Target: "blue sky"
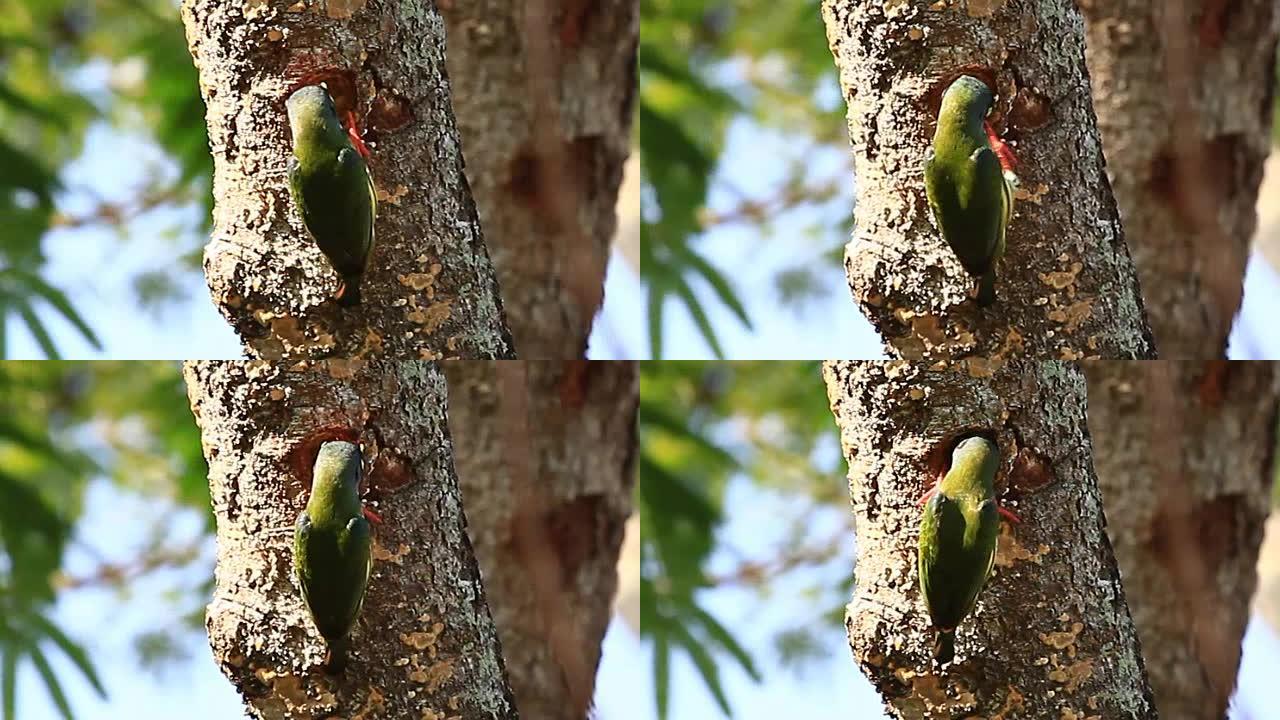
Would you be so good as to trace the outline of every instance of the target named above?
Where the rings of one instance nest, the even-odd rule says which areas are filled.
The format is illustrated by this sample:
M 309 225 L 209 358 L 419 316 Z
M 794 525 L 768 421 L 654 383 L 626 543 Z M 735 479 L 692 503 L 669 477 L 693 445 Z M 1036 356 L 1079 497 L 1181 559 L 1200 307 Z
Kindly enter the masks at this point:
M 810 618 L 827 607 L 804 593 L 816 578 L 838 579 L 853 565 L 854 549 L 852 536 L 838 557 L 818 569 L 788 573 L 770 585 L 766 595 L 734 586 L 701 593 L 699 602 L 738 637 L 757 662 L 763 682 L 757 685 L 740 669 L 721 663 L 724 686 L 734 712 L 733 720 L 775 720 L 780 717 L 864 719 L 882 718 L 879 696 L 851 659 L 841 626 Z M 800 517 L 808 524 L 807 540 L 819 543 L 845 524 L 839 513 L 828 509 L 810 510 L 806 503 L 757 487 L 752 481 L 740 476 L 729 485 L 725 500 L 726 523 L 720 532 L 718 550 L 707 568 L 713 574 L 729 571 L 745 558 L 773 558 L 786 543 L 794 541 L 788 519 Z M 671 720 L 713 719 L 723 717 L 689 659 L 682 656 L 672 664 Z M 778 632 L 804 624 L 825 632 L 822 641 L 826 656 L 805 665 L 800 671 L 781 662 L 773 641 Z M 649 673 L 647 690 L 652 695 L 652 677 Z M 843 477 L 834 476 L 832 482 L 843 484 Z
M 202 561 L 186 571 L 161 570 L 129 584 L 125 592 L 89 588 L 62 592 L 54 616 L 58 625 L 78 642 L 83 642 L 109 694 L 103 701 L 56 650 L 49 655 L 78 720 L 171 720 L 176 717 L 192 720 L 222 720 L 243 716 L 242 705 L 233 687 L 216 666 L 202 631 L 179 634 L 179 645 L 187 657 L 161 665 L 158 673 L 140 667 L 132 642 L 140 632 L 156 629 L 157 618 L 172 618 L 176 607 L 167 596 L 179 588 L 194 586 L 213 571 L 214 543 L 209 537 Z M 155 518 L 165 518 L 166 537 L 176 547 L 200 536 L 202 518 L 195 512 L 125 492 L 106 479 L 92 483 L 64 570 L 73 577 L 89 574 L 98 566 L 95 556 L 125 563 L 148 543 Z M 653 716 L 634 700 L 633 670 L 640 654 L 640 642 L 625 624 L 616 620 L 610 625 L 598 673 L 597 702 L 601 720 L 648 720 Z M 27 664 L 18 675 L 18 719 L 29 720 L 59 717 L 36 672 Z M 208 599 L 185 594 L 203 607 Z
M 130 223 L 125 239 L 114 229 L 95 226 L 52 231 L 44 240 L 49 262 L 44 276 L 65 292 L 104 345 L 99 353 L 57 314 L 43 309 L 39 311 L 63 356 L 69 359 L 233 359 L 241 356 L 238 338 L 211 303 L 201 272 L 187 272 L 177 277 L 183 298 L 149 310 L 138 305 L 130 282 L 138 272 L 172 265 L 176 253 L 191 247 L 190 234 L 179 240 L 164 237 L 173 227 L 197 227 L 199 209 L 191 207 L 157 209 Z M 97 123 L 88 131 L 83 155 L 64 169 L 63 180 L 73 190 L 60 197 L 60 210 L 76 217 L 94 208 L 93 197 L 128 203 L 151 174 L 174 178 L 176 170 L 160 149 L 147 140 Z M 643 346 L 639 309 L 643 303 L 637 273 L 615 254 L 610 263 L 604 305 L 591 339 L 590 356 L 599 359 L 637 357 Z M 9 322 L 9 356 L 14 359 L 43 359 L 44 355 L 21 323 Z
M 825 656 L 804 666 L 801 672 L 779 662 L 772 638 L 779 632 L 804 622 L 816 612 L 813 599 L 802 592 L 814 576 L 835 577 L 854 562 L 855 548 L 852 539 L 833 562 L 805 574 L 794 572 L 771 584 L 765 596 L 735 588 L 717 589 L 700 595 L 704 607 L 733 632 L 759 664 L 763 682 L 757 684 L 726 660 L 720 663 L 725 689 L 734 711 L 733 720 L 776 720 L 782 716 L 818 720 L 887 720 L 879 695 L 858 668 L 847 646 L 843 627 L 812 619 L 813 627 L 824 629 Z M 731 482 L 725 501 L 725 524 L 720 531 L 718 547 L 734 549 L 732 553 L 718 549 L 708 569 L 712 573 L 730 568 L 743 557 L 767 558 L 776 556 L 779 545 L 789 541 L 782 518 L 798 516 L 810 524 L 810 540 L 821 540 L 844 521 L 836 512 L 821 509 L 806 516 L 805 504 L 760 488 L 744 476 Z M 1280 663 L 1280 634 L 1255 615 L 1244 639 L 1238 693 L 1228 720 L 1280 720 L 1280 709 L 1274 702 L 1274 678 Z M 723 716 L 691 662 L 683 657 L 672 663 L 670 720 L 714 720 Z M 653 703 L 652 652 L 646 647 L 636 674 L 652 719 L 657 717 Z
M 711 289 L 694 285 L 729 359 L 883 358 L 880 339 L 849 296 L 842 267 L 814 257 L 828 292 L 799 311 L 782 305 L 772 283 L 778 271 L 810 257 L 824 245 L 801 235 L 819 214 L 841 208 L 821 207 L 779 215 L 762 231 L 751 225 L 716 226 L 697 241 L 696 248 L 731 278 L 756 328 L 748 330 L 715 299 Z M 886 718 L 879 696 L 854 663 L 841 627 L 831 626 L 825 641 L 830 653 L 798 674 L 778 661 L 773 642 L 775 634 L 814 614 L 812 600 L 800 594 L 803 583 L 785 576 L 770 589 L 767 599 L 736 589 L 716 589 L 699 596 L 705 607 L 732 630 L 759 662 L 763 682 L 758 684 L 725 661 L 721 676 L 734 711 L 733 720 L 773 720 L 788 717 L 840 720 Z M 842 155 L 846 150 L 815 152 L 794 138 L 739 120 L 732 124 L 717 172 L 748 197 L 767 198 L 787 179 L 790 158 L 806 157 L 810 184 L 818 184 L 848 165 Z M 783 539 L 777 519 L 787 500 L 758 488 L 745 476 L 733 480 L 725 504 L 726 523 L 720 534 L 721 544 L 764 557 Z M 1280 276 L 1256 256 L 1250 263 L 1241 315 L 1234 331 L 1229 355 L 1234 359 L 1280 358 L 1280 334 L 1276 334 L 1273 308 L 1280 305 Z M 1274 628 L 1254 619 L 1245 638 L 1238 698 L 1230 720 L 1280 720 L 1280 712 L 1270 698 L 1275 670 L 1280 664 L 1280 638 Z M 707 720 L 723 717 L 692 663 L 682 656 L 672 663 L 670 720 Z M 714 357 L 689 316 L 677 303 L 669 301 L 664 316 L 665 355 L 671 359 L 709 359 Z M 637 677 L 654 718 L 652 653 L 646 646 Z M 714 210 L 728 210 L 737 200 L 715 181 L 708 205 Z M 842 191 L 829 204 L 848 206 L 854 199 L 853 178 L 846 174 Z M 812 520 L 817 529 L 831 520 L 819 512 Z M 852 565 L 854 553 L 852 540 L 842 561 Z M 844 483 L 842 466 L 832 482 Z M 727 562 L 723 552 L 712 564 Z
M 853 201 L 853 178 L 841 169 L 848 167 L 844 148 L 817 150 L 782 133 L 763 130 L 744 118 L 731 123 L 717 173 L 721 180 L 731 180 L 731 187 L 750 198 L 772 198 L 789 177 L 791 160 L 804 158 L 813 185 L 832 178 L 843 182 L 843 189 L 831 202 L 817 208 L 793 210 L 775 217 L 764 232 L 749 224 L 718 226 L 705 233 L 695 247 L 732 281 L 755 327 L 748 331 L 714 296 L 710 288 L 694 283 L 728 359 L 877 359 L 883 357 L 878 335 L 850 298 L 842 268 L 819 255 L 835 238 L 806 238 L 806 230 L 818 218 L 832 212 L 845 213 Z M 710 359 L 714 357 L 684 307 L 669 298 L 664 313 L 664 355 L 670 359 Z M 803 262 L 820 272 L 825 295 L 798 308 L 781 305 L 773 282 L 778 270 Z M 738 197 L 722 182 L 713 182 L 708 207 L 723 212 L 737 205 Z
M 787 134 L 764 129 L 742 117 L 732 122 L 707 207 L 720 212 L 736 206 L 738 198 L 726 189 L 726 182 L 750 198 L 772 198 L 788 178 L 792 159 L 805 158 L 809 184 L 818 185 L 830 177 L 842 182 L 842 190 L 832 201 L 814 209 L 790 211 L 773 218 L 764 230 L 748 223 L 710 228 L 694 246 L 730 279 L 753 322 L 754 330 L 746 329 L 705 284 L 694 283 L 695 294 L 700 298 L 728 359 L 883 359 L 880 339 L 851 298 L 842 267 L 815 255 L 829 241 L 846 242 L 853 228 L 843 229 L 839 238 L 825 238 L 821 243 L 805 236 L 805 229 L 825 213 L 847 211 L 854 198 L 854 180 L 847 169 L 846 148 L 815 150 Z M 1245 281 L 1245 294 L 1228 353 L 1232 359 L 1280 359 L 1280 334 L 1275 331 L 1273 308 L 1280 307 L 1280 274 L 1257 255 L 1251 259 Z M 710 359 L 714 357 L 684 306 L 668 298 L 663 317 L 664 353 L 667 359 Z M 804 261 L 819 271 L 827 294 L 798 308 L 783 305 L 773 284 L 778 271 Z

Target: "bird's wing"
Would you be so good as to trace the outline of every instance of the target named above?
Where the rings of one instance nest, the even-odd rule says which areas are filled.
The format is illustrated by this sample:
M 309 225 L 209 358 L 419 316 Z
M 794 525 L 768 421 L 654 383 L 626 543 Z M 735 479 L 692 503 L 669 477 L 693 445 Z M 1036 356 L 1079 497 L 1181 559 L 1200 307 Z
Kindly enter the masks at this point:
M 970 207 L 981 226 L 974 229 L 983 233 L 987 240 L 985 248 L 986 256 L 982 264 L 988 266 L 1003 252 L 1004 236 L 1011 211 L 1012 195 L 997 156 L 989 147 L 980 147 L 970 156 L 974 175 Z
M 1006 233 L 1011 218 L 1014 202 L 1014 185 L 1009 175 L 1001 172 L 1001 189 L 1003 204 L 1002 220 L 999 227 L 996 251 L 996 257 L 1002 256 L 1005 249 Z
M 310 609 L 310 602 L 308 586 L 310 580 L 306 574 L 305 568 L 309 567 L 307 559 L 311 527 L 311 521 L 305 510 L 299 513 L 295 525 L 294 562 L 296 573 L 305 605 Z
M 934 189 L 942 179 L 936 176 L 940 169 L 936 167 L 936 155 L 932 147 L 927 149 L 925 164 L 925 179 L 926 197 L 930 208 L 936 221 L 941 225 L 941 212 L 938 200 L 935 196 Z
M 985 499 L 980 507 L 980 522 L 983 523 L 983 527 L 989 533 L 990 526 L 993 522 L 996 528 L 995 533 L 998 537 L 999 516 L 996 507 L 996 502 L 992 499 Z M 989 539 L 986 543 L 988 549 L 988 553 L 984 578 L 989 578 L 994 566 L 995 551 L 997 542 Z
M 370 257 L 374 236 L 374 220 L 376 216 L 377 206 L 376 189 L 367 165 L 364 160 L 354 148 L 349 145 L 339 151 L 338 159 L 344 175 L 354 174 L 363 177 L 366 188 L 369 205 L 368 230 L 361 253 L 367 266 Z
M 359 583 L 357 601 L 352 608 L 348 624 L 354 621 L 360 611 L 372 566 L 372 536 L 371 523 L 362 515 L 358 515 L 348 521 L 340 550 L 344 557 L 357 557 L 363 560 L 361 564 L 361 576 L 352 579 Z
M 918 566 L 921 588 L 926 606 L 930 605 L 934 580 L 931 570 L 936 566 L 940 549 L 939 526 L 943 506 L 949 501 L 941 492 L 936 492 L 925 505 L 922 515 L 918 548 L 919 557 Z
M 314 235 L 311 230 L 312 224 L 312 218 L 305 200 L 303 189 L 304 180 L 302 174 L 300 165 L 296 157 L 290 156 L 288 166 L 288 178 L 291 197 L 299 212 L 308 233 Z

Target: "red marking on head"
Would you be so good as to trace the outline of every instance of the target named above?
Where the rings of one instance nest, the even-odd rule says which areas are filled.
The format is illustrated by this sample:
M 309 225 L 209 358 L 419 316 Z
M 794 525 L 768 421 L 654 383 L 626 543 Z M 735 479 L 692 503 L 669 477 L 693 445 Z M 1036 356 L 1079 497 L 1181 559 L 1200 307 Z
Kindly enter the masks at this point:
M 1016 159 L 1008 145 L 999 136 L 989 122 L 984 122 L 983 124 L 992 148 L 996 155 L 1003 170 L 1013 172 L 1016 170 Z

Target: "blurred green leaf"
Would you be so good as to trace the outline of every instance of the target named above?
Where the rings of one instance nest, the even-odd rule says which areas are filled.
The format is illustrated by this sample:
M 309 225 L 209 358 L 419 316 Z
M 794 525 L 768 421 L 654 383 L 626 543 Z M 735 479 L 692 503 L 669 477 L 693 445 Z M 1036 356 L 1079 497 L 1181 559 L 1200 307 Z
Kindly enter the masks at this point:
M 206 533 L 212 533 L 212 515 L 198 429 L 192 421 L 178 365 L 170 362 L 0 362 L 0 703 L 11 714 L 16 705 L 16 671 L 23 662 L 29 662 L 46 687 L 61 717 L 71 716 L 65 689 L 70 673 L 59 676 L 48 655 L 54 647 L 69 660 L 74 672 L 100 696 L 107 692 L 85 647 L 56 623 L 52 609 L 60 593 L 74 586 L 61 567 L 90 483 L 111 476 L 119 487 L 190 507 L 206 519 Z M 156 517 L 155 546 L 144 549 L 140 568 L 152 567 L 153 558 L 165 558 L 170 567 L 194 560 L 196 556 L 165 552 L 167 512 Z M 176 625 L 170 631 L 198 631 L 202 610 L 190 614 L 198 619 L 190 622 L 184 609 L 181 628 Z M 112 583 L 131 576 L 108 567 L 97 582 Z M 211 578 L 194 590 L 201 598 L 211 591 Z M 77 546 L 91 546 L 92 539 L 78 538 Z M 190 596 L 184 591 L 174 598 L 175 604 Z
M 106 696 L 106 691 L 90 662 L 86 653 L 83 648 L 75 643 L 50 621 L 38 613 L 32 613 L 29 617 L 35 627 L 61 650 L 88 681 L 101 698 Z
M 58 680 L 42 650 L 37 646 L 33 646 L 28 653 L 30 658 L 46 687 L 52 700 L 65 720 L 73 720 L 73 715 L 70 706 Z
M 182 260 L 165 266 L 168 277 L 199 271 L 196 249 L 210 217 L 212 168 L 197 75 L 188 52 L 175 3 L 164 0 L 105 0 L 93 3 L 76 0 L 18 0 L 0 12 L 0 156 L 4 169 L 0 176 L 0 273 L 20 271 L 32 276 L 1 291 L 0 322 L 12 312 L 26 327 L 47 358 L 59 355 L 42 313 L 47 309 L 62 317 L 95 348 L 100 341 L 68 298 L 67 292 L 46 281 L 43 243 L 54 229 L 85 224 L 117 225 L 124 242 L 159 242 L 171 234 L 179 245 L 171 255 Z M 116 131 L 150 136 L 177 165 L 177 178 L 157 177 L 139 191 L 138 202 L 96 199 L 90 189 L 61 181 L 66 167 L 80 156 L 89 128 L 109 122 Z M 201 227 L 185 228 L 183 232 L 153 231 L 135 238 L 128 230 L 134 216 L 161 206 L 187 203 L 198 199 L 203 209 Z M 59 205 L 87 195 L 103 205 L 78 218 L 65 216 Z M 177 283 L 151 280 L 143 300 L 168 299 Z M 106 71 L 106 84 L 97 79 Z
M 725 575 L 710 575 L 705 568 L 721 545 L 718 533 L 728 511 L 723 505 L 730 479 L 749 479 L 758 485 L 806 497 L 816 506 L 848 507 L 839 444 L 817 362 L 670 362 L 642 364 L 640 398 L 639 502 L 641 526 L 641 634 L 654 648 L 655 673 L 666 673 L 658 679 L 658 706 L 665 713 L 672 654 L 686 654 L 705 687 L 726 716 L 733 709 L 721 681 L 722 669 L 737 667 L 757 683 L 762 677 L 755 658 L 739 639 L 734 628 L 721 622 L 705 605 L 707 594 L 716 592 Z M 850 579 L 843 574 L 830 585 L 820 584 L 812 601 L 825 604 L 847 596 Z M 768 579 L 751 569 L 735 577 Z M 801 566 L 812 553 L 799 553 Z M 820 620 L 838 628 L 839 620 Z
M 702 337 L 713 350 L 720 347 L 723 328 L 707 322 L 707 298 L 723 303 L 747 331 L 753 328 L 739 287 L 698 248 L 705 234 L 716 225 L 715 214 L 706 212 L 713 186 L 730 184 L 716 173 L 724 162 L 728 129 L 742 123 L 759 132 L 777 130 L 788 134 L 797 150 L 787 179 L 775 188 L 778 198 L 743 198 L 744 206 L 763 210 L 735 218 L 755 226 L 763 242 L 796 242 L 796 236 L 773 238 L 768 229 L 777 214 L 796 208 L 833 203 L 830 183 L 811 186 L 809 157 L 828 148 L 847 154 L 844 108 L 832 60 L 821 25 L 819 0 L 644 0 L 640 48 L 640 115 L 642 182 L 645 211 L 642 221 L 642 275 L 650 301 L 650 342 L 655 358 L 661 358 L 661 303 L 671 298 L 687 308 Z M 816 243 L 824 248 L 831 238 L 848 236 L 847 216 L 826 212 L 810 222 Z M 798 292 L 793 274 L 785 299 L 795 303 L 818 295 Z M 827 273 L 838 274 L 841 259 L 817 256 Z M 708 284 L 711 294 L 702 294 L 698 279 Z

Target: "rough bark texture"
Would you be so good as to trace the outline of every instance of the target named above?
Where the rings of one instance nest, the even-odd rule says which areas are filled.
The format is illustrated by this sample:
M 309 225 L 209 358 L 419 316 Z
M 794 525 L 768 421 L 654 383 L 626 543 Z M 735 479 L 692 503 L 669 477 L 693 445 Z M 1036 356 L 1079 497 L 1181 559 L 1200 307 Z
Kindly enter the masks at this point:
M 1154 336 L 1164 358 L 1205 359 L 1225 357 L 1227 336 L 1240 303 L 1243 276 L 1256 221 L 1255 203 L 1265 161 L 1270 152 L 1277 34 L 1280 11 L 1273 0 L 1190 2 L 1186 0 L 1090 0 L 1080 3 L 1088 22 L 1087 57 L 1096 109 L 1112 183 L 1128 243 L 1138 270 Z
M 444 62 L 443 23 L 432 2 L 375 0 L 247 0 L 185 0 L 181 8 L 189 45 L 199 72 L 215 169 L 213 190 L 216 201 L 213 236 L 205 252 L 205 272 L 214 302 L 240 335 L 248 356 L 266 358 L 386 356 L 402 358 L 513 356 L 497 287 L 463 169 Z M 364 303 L 346 311 L 330 300 L 337 277 L 309 237 L 288 194 L 286 172 L 291 150 L 284 99 L 305 77 L 326 78 L 341 110 L 354 106 L 376 144 L 370 165 L 380 199 L 372 263 L 363 285 Z
M 434 364 L 423 362 L 375 364 L 353 375 L 335 361 L 300 370 L 259 362 L 191 362 L 184 370 L 208 462 L 218 544 L 215 595 L 207 610 L 207 629 L 215 658 L 242 695 L 251 716 L 258 718 L 446 718 L 514 720 L 517 716 L 504 676 L 502 653 L 467 535 L 446 420 L 446 381 Z M 375 529 L 374 570 L 352 637 L 353 651 L 345 674 L 329 679 L 319 668 L 326 650 L 305 609 L 292 570 L 293 525 L 308 496 L 309 468 L 323 439 L 359 437 L 366 459 L 366 489 L 377 499 L 382 522 Z
M 857 185 L 857 225 L 844 262 L 853 296 L 883 336 L 888 354 L 907 359 L 972 358 L 983 365 L 1019 357 L 1073 359 L 1085 357 L 1142 358 L 1155 356 L 1138 285 L 1104 169 L 1084 61 L 1082 19 L 1070 0 L 986 1 L 944 3 L 826 0 L 822 9 L 847 106 Z M 975 286 L 935 227 L 924 192 L 923 169 L 942 92 L 954 77 L 965 72 L 985 78 L 998 92 L 993 122 L 1015 146 L 1022 185 L 1007 236 L 1007 250 L 997 269 L 997 304 L 982 311 L 967 297 Z
M 546 720 L 583 720 L 584 714 L 574 707 L 572 687 L 583 683 L 589 698 L 618 580 L 617 564 L 626 521 L 632 510 L 638 378 L 634 362 L 602 362 L 518 361 L 527 372 L 527 396 L 523 405 L 503 395 L 499 363 L 453 362 L 443 364 L 450 388 L 449 416 L 471 537 L 502 643 L 512 686 L 522 717 Z M 520 481 L 512 477 L 524 464 L 529 459 L 528 474 L 541 498 L 519 497 Z M 512 436 L 505 416 L 521 408 L 524 431 Z M 526 545 L 539 543 L 554 564 L 549 573 L 538 572 L 539 548 Z M 572 677 L 576 665 L 585 677 Z
M 623 166 L 629 153 L 635 84 L 640 4 L 634 0 L 566 1 L 456 0 L 439 4 L 448 28 L 448 63 L 469 178 L 504 294 L 509 323 L 522 356 L 540 359 L 583 358 L 593 320 L 602 300 L 606 261 L 617 223 L 615 208 Z
M 1108 527 L 1161 717 L 1215 720 L 1224 717 L 1237 672 L 1241 642 L 1256 581 L 1255 566 L 1270 502 L 1277 402 L 1276 370 L 1270 362 L 1171 362 L 1150 363 L 1107 362 L 1088 365 L 1090 433 L 1093 439 L 1094 463 L 1107 507 Z
M 1090 463 L 1091 449 L 1085 418 L 1085 380 L 1076 366 L 1057 362 L 1019 363 L 986 380 L 959 373 L 933 371 L 918 363 L 830 362 L 823 369 L 849 471 L 857 540 L 856 590 L 846 618 L 847 634 L 857 662 L 883 695 L 888 709 L 897 718 L 1019 717 L 1034 718 L 1156 718 L 1136 634 L 1126 607 L 1119 576 L 1105 531 L 1099 488 Z M 1022 519 L 1018 526 L 1003 523 L 993 576 L 957 633 L 957 662 L 943 671 L 932 667 L 929 620 L 918 590 L 916 548 L 921 498 L 957 436 L 977 431 L 993 432 L 1004 457 L 997 483 Z

